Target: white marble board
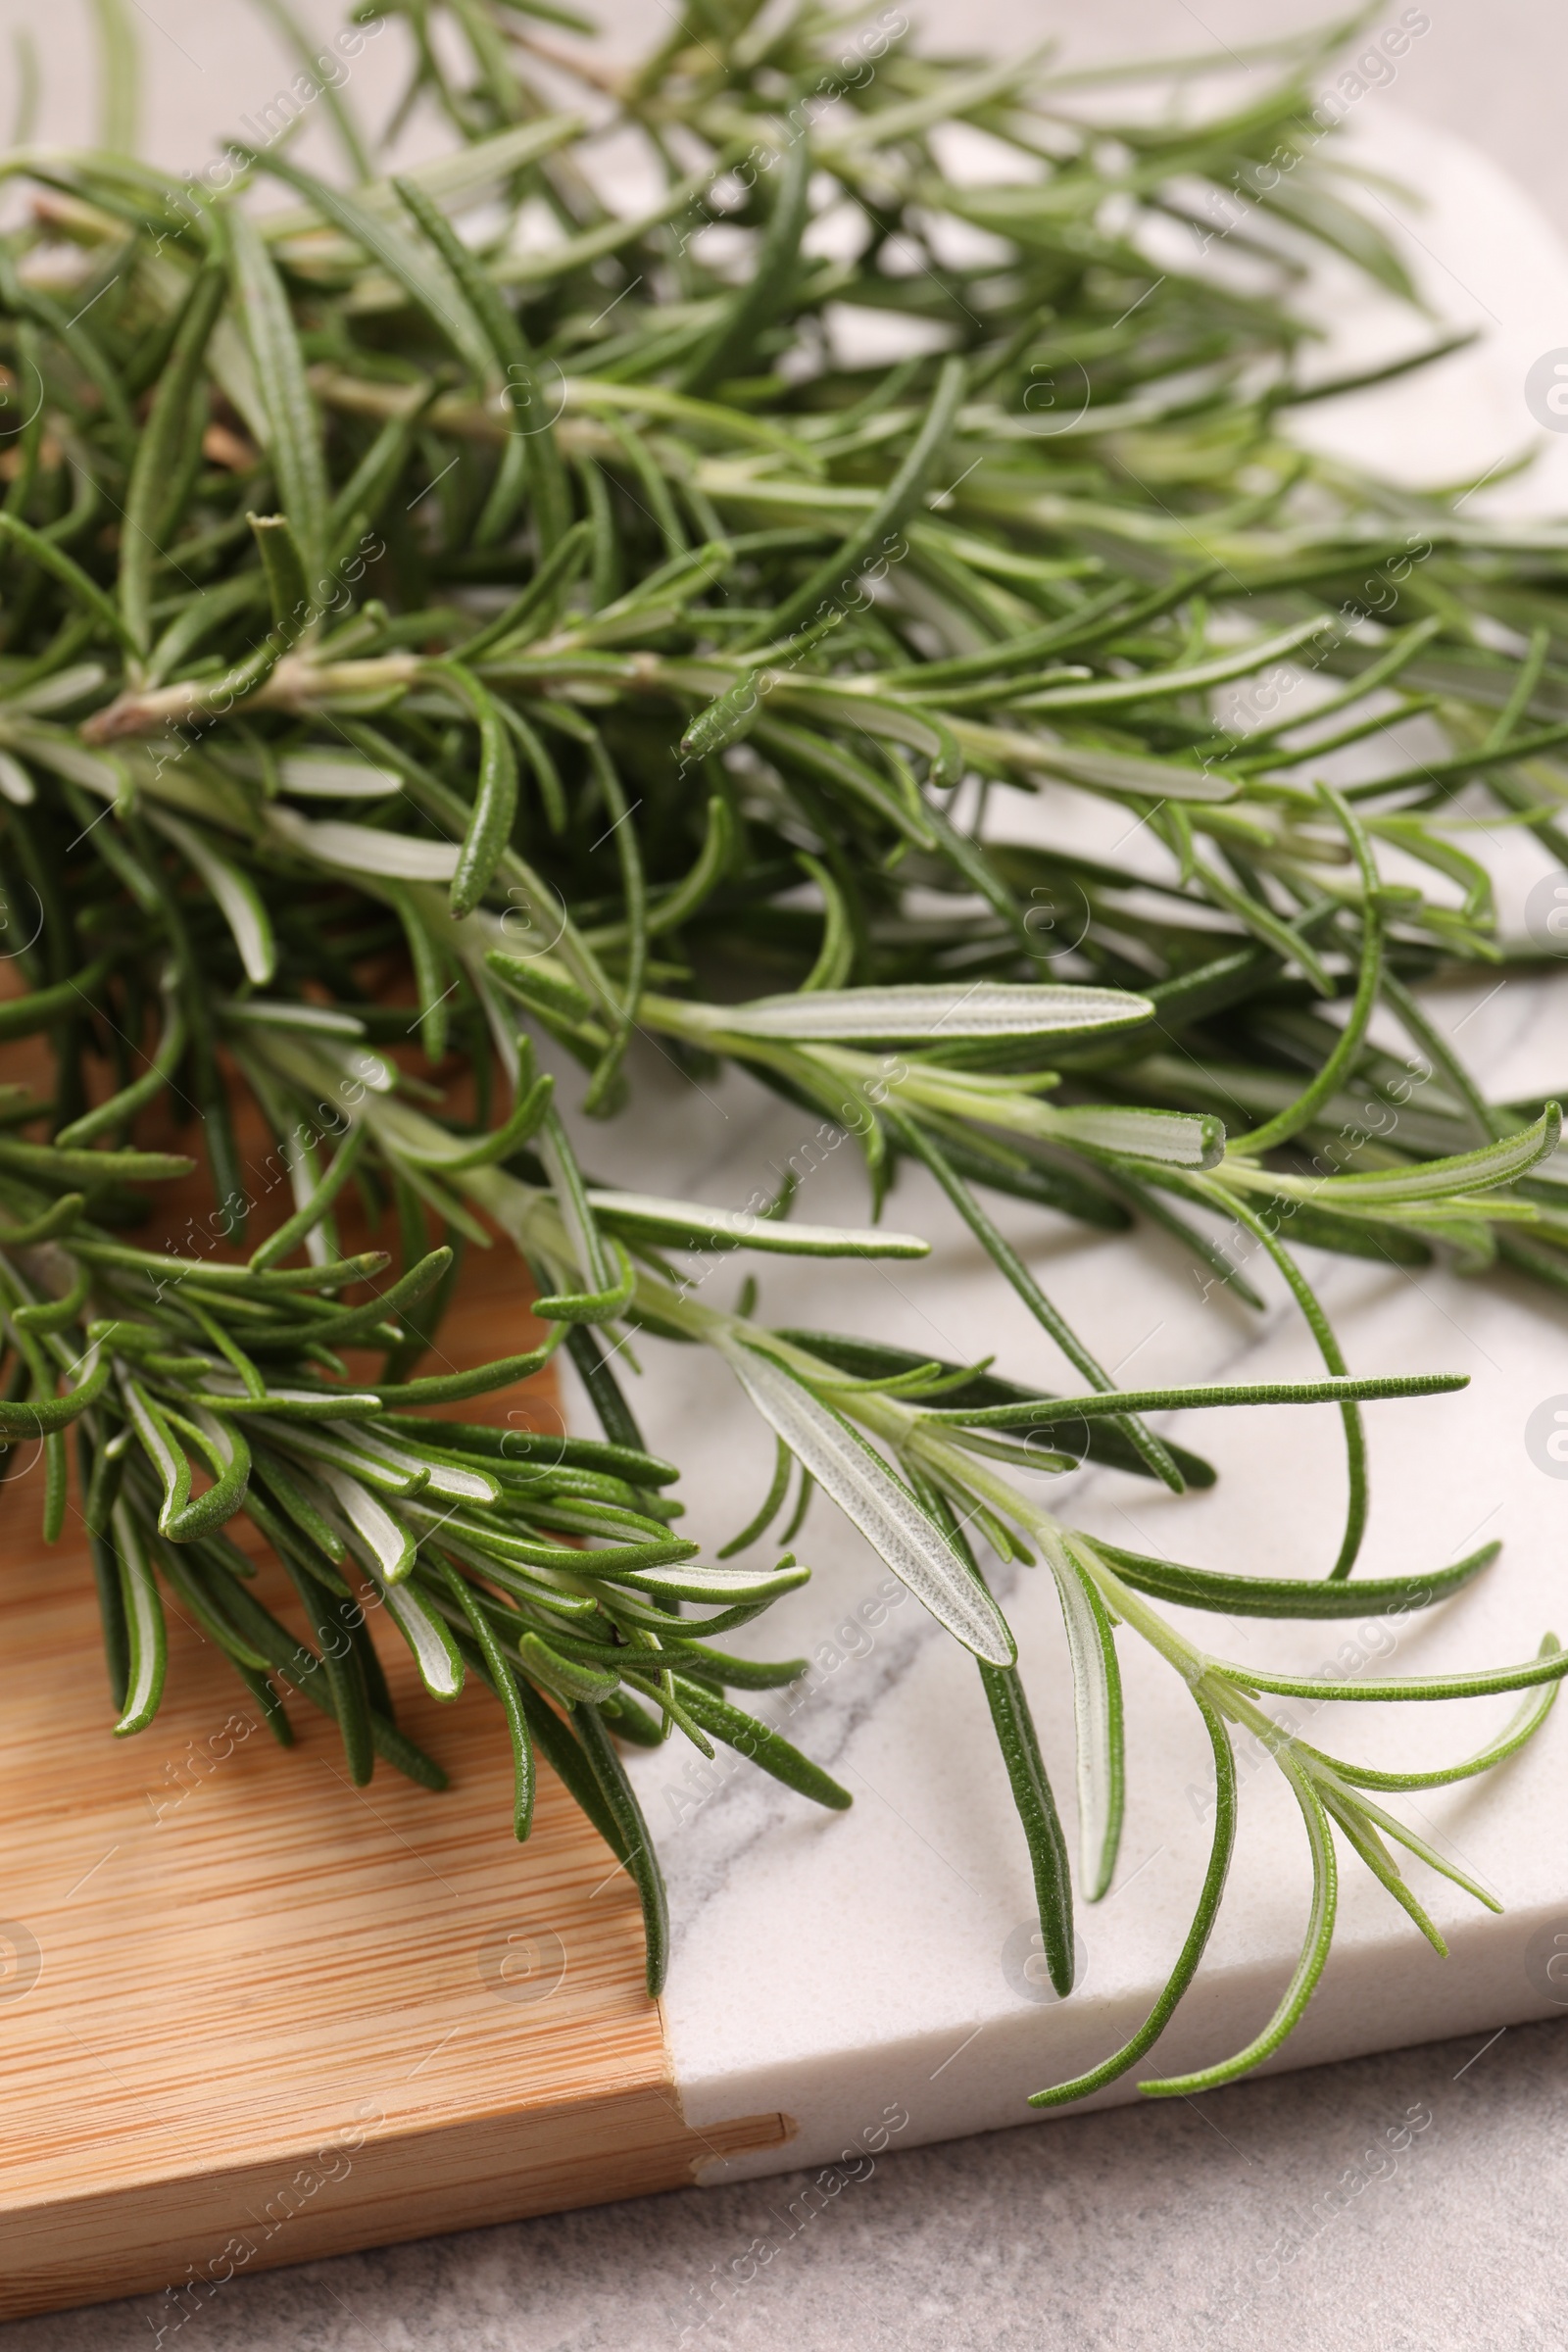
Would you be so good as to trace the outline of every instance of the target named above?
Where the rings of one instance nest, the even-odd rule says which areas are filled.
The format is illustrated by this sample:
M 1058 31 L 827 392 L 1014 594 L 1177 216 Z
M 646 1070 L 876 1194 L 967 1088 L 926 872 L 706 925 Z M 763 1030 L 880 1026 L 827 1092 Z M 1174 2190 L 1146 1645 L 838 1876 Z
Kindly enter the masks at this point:
M 971 1661 L 892 1582 L 860 1539 L 818 1497 L 800 1545 L 814 1581 L 753 1630 L 759 1650 L 816 1660 L 789 1731 L 856 1792 L 853 1812 L 826 1816 L 732 1759 L 709 1769 L 679 1742 L 632 1761 L 670 1882 L 675 1948 L 664 2011 L 677 2086 L 693 2126 L 778 2108 L 799 2124 L 787 2145 L 709 2167 L 715 2181 L 1036 2119 L 1024 2096 L 1112 2050 L 1148 2010 L 1182 1940 L 1208 1848 L 1206 1743 L 1185 1692 L 1134 1637 L 1120 1641 L 1130 1721 L 1128 1824 L 1110 1895 L 1079 1913 L 1081 1984 L 1066 2004 L 1042 1999 L 1017 1969 L 1032 1920 L 1030 1875 Z M 1407 1672 L 1530 1655 L 1547 1625 L 1568 1634 L 1568 1488 L 1532 1465 L 1522 1436 L 1531 1409 L 1568 1385 L 1568 1314 L 1512 1284 L 1307 1254 L 1355 1371 L 1453 1368 L 1471 1376 L 1462 1396 L 1370 1407 L 1375 1510 L 1361 1574 L 1397 1574 L 1446 1562 L 1494 1535 L 1505 1541 L 1498 1566 L 1442 1610 L 1393 1626 L 1197 1622 L 1215 1650 L 1308 1671 L 1346 1642 Z M 1363 160 L 1424 194 L 1422 207 L 1378 193 L 1435 313 L 1484 330 L 1481 343 L 1420 378 L 1301 412 L 1317 446 L 1418 481 L 1458 480 L 1544 442 L 1530 479 L 1488 486 L 1476 507 L 1520 517 L 1568 512 L 1568 439 L 1540 434 L 1524 407 L 1523 376 L 1539 353 L 1568 342 L 1568 254 L 1507 176 L 1458 140 L 1387 114 L 1351 131 Z M 1305 2021 L 1275 2064 L 1298 2065 L 1546 2015 L 1556 2004 L 1540 1949 L 1568 1919 L 1568 1708 L 1528 1750 L 1485 1781 L 1421 1798 L 1420 1823 L 1506 1904 L 1498 1918 L 1412 1864 L 1452 1951 L 1442 1961 L 1358 1865 L 1346 1867 L 1335 1950 Z M 1178 1498 L 1119 1472 L 1077 1473 L 1070 1508 L 1109 1540 L 1238 1572 L 1324 1574 L 1337 1544 L 1344 1474 L 1335 1413 L 1274 1408 L 1173 1422 L 1223 1473 L 1213 1493 Z M 1049 1291 L 1121 1380 L 1303 1377 L 1316 1362 L 1306 1333 L 1267 1275 L 1264 1318 L 1199 1285 L 1174 1246 L 1095 1234 L 1049 1213 L 1017 1209 L 1005 1221 Z M 781 1321 L 861 1332 L 1061 1388 L 1068 1371 L 926 1180 L 902 1183 L 895 1215 L 936 1245 L 920 1265 L 760 1260 L 763 1313 Z M 1244 1756 L 1242 1824 L 1226 1905 L 1196 1985 L 1156 2053 L 1161 2074 L 1218 2058 L 1244 2042 L 1273 2007 L 1300 1940 L 1309 1878 L 1298 1817 L 1279 1775 Z M 813 1123 L 738 1076 L 698 1090 L 649 1056 L 636 1121 L 581 1130 L 583 1152 L 605 1180 L 740 1206 L 803 1152 Z M 749 1518 L 770 1470 L 772 1443 L 710 1355 L 650 1342 L 633 1395 L 650 1443 L 683 1462 L 691 1531 L 718 1544 Z M 1435 1002 L 1497 1099 L 1568 1081 L 1568 982 L 1502 985 L 1484 975 Z M 1069 1675 L 1057 1604 L 1043 1571 L 1001 1580 L 1051 1772 L 1072 1834 Z M 1436 1763 L 1479 1745 L 1511 1701 L 1416 1709 L 1343 1705 L 1320 1718 L 1325 1743 L 1379 1760 Z M 1337 270 L 1318 275 L 1326 374 L 1420 345 L 1432 329 Z M 861 1221 L 864 1188 L 848 1143 L 808 1176 L 801 1210 L 814 1220 Z M 1012 796 L 1007 821 L 1103 839 L 1107 812 Z M 1545 862 L 1532 843 L 1502 841 L 1505 926 Z M 727 1300 L 745 1268 L 735 1259 L 708 1278 Z M 1102 2098 L 1132 2099 L 1148 2061 Z

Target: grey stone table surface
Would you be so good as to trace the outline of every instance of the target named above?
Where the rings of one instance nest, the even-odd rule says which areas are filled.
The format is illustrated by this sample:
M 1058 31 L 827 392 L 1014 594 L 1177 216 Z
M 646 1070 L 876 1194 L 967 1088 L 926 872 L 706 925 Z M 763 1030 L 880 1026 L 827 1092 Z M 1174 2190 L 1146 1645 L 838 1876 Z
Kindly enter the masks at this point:
M 1568 2039 L 1553 2022 L 1245 2083 L 1204 2099 L 1128 2108 L 869 2159 L 826 2200 L 800 2175 L 686 2192 L 329 2261 L 231 2282 L 192 2321 L 179 2352 L 394 2352 L 447 2345 L 482 2352 L 581 2352 L 648 2346 L 738 2352 L 788 2344 L 791 2352 L 960 2352 L 1060 2347 L 1245 2351 L 1278 2337 L 1310 2352 L 1479 2345 L 1499 2352 L 1560 2346 L 1568 2332 Z M 1461 133 L 1517 176 L 1568 235 L 1568 144 L 1561 135 L 1568 16 L 1553 0 L 1433 0 L 1429 26 L 1375 102 Z M 152 148 L 172 169 L 204 160 L 212 128 L 266 101 L 284 74 L 273 35 L 249 0 L 134 0 L 145 35 Z M 1331 12 L 1295 0 L 935 0 L 911 14 L 998 48 L 1059 32 L 1074 57 L 1179 52 L 1214 41 L 1238 46 Z M 24 25 L 40 35 L 47 66 L 46 130 L 67 136 L 85 128 L 90 0 L 0 0 L 0 57 Z M 5 2352 L 74 2352 L 146 2342 L 150 2298 L 0 2328 Z M 672 13 L 660 0 L 613 0 L 597 12 L 620 40 Z M 336 21 L 334 0 L 307 0 L 308 20 Z

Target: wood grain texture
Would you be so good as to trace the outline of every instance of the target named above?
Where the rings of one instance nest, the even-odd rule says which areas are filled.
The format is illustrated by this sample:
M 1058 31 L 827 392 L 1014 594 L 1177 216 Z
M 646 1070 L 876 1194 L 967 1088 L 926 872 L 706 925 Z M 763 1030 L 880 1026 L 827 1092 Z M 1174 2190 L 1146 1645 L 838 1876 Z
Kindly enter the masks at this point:
M 172 1601 L 168 1695 L 149 1731 L 116 1742 L 87 1556 L 74 1507 L 53 1552 L 38 1538 L 42 1465 L 26 1446 L 0 1497 L 0 2319 L 146 2290 L 165 2295 L 154 2326 L 167 2338 L 235 2275 L 324 2254 L 684 2184 L 699 2162 L 786 2136 L 776 2115 L 696 2134 L 681 2120 L 657 2007 L 645 1994 L 639 1910 L 629 1880 L 543 1766 L 534 1833 L 524 1848 L 510 1838 L 511 1756 L 500 1708 L 479 1689 L 443 1708 L 421 1691 L 401 1642 L 380 1642 L 403 1725 L 451 1774 L 451 1789 L 432 1795 L 382 1766 L 364 1791 L 348 1783 L 333 1724 L 291 1694 L 296 1748 L 277 1747 L 249 1692 Z M 430 1370 L 530 1346 L 539 1335 L 521 1262 L 500 1249 L 473 1255 Z M 561 1425 L 553 1387 L 534 1383 L 461 1409 L 532 1427 Z M 257 1590 L 298 1631 L 304 1624 L 279 1572 L 264 1561 Z M 175 1238 L 187 1211 L 176 1192 L 161 1221 Z

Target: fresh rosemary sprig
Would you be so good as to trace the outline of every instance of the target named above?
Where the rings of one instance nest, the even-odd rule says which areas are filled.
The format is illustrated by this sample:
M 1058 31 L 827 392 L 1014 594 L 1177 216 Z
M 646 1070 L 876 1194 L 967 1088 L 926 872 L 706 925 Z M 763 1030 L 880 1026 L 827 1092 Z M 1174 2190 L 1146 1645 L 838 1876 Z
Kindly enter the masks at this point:
M 733 1556 L 822 1488 L 976 1660 L 1030 1851 L 1053 1979 L 1071 1985 L 1071 1870 L 1006 1628 L 969 1540 L 1054 1576 L 1073 1654 L 1081 1894 L 1109 1886 L 1125 1787 L 1117 1625 L 1148 1641 L 1188 1683 L 1216 1757 L 1215 1842 L 1193 1929 L 1147 2028 L 1064 2099 L 1137 2064 L 1191 1983 L 1221 1897 L 1236 1813 L 1230 1725 L 1263 1740 L 1299 1803 L 1316 1876 L 1303 1954 L 1275 2016 L 1236 2057 L 1156 2090 L 1222 2082 L 1277 2048 L 1310 1997 L 1333 1935 L 1337 1832 L 1442 1948 L 1386 1840 L 1458 1876 L 1368 1793 L 1485 1771 L 1544 1720 L 1565 1653 L 1476 1674 L 1331 1688 L 1352 1698 L 1528 1692 L 1510 1731 L 1445 1775 L 1378 1775 L 1312 1749 L 1257 1702 L 1298 1686 L 1207 1656 L 1153 1602 L 1287 1617 L 1426 1605 L 1484 1568 L 1494 1546 L 1435 1577 L 1350 1582 L 1369 1507 L 1362 1403 L 1462 1383 L 1353 1376 L 1289 1242 L 1568 1281 L 1557 1105 L 1491 1103 L 1423 1007 L 1422 984 L 1468 965 L 1535 962 L 1495 941 L 1489 870 L 1456 837 L 1490 808 L 1568 860 L 1562 532 L 1505 530 L 1301 452 L 1284 425 L 1314 385 L 1291 293 L 1314 241 L 1409 293 L 1397 256 L 1345 200 L 1308 110 L 1333 39 L 1275 44 L 1279 84 L 1241 113 L 1120 118 L 1117 81 L 919 55 L 895 11 L 850 33 L 818 8 L 707 7 L 631 71 L 563 44 L 519 0 L 386 5 L 355 22 L 412 21 L 407 98 L 446 117 L 452 150 L 400 175 L 333 95 L 349 176 L 329 185 L 275 143 L 171 189 L 128 153 L 13 153 L 2 169 L 33 189 L 31 224 L 0 243 L 0 348 L 17 411 L 0 510 L 0 870 L 11 906 L 39 909 L 0 1034 L 49 1036 L 56 1099 L 15 1102 L 0 1152 L 0 1272 L 20 1431 L 76 1417 L 124 1731 L 157 1704 L 159 1591 L 198 1612 L 243 1674 L 295 1680 L 336 1714 L 356 1772 L 399 1740 L 363 1625 L 329 1657 L 331 1612 L 383 1600 L 441 1696 L 469 1666 L 502 1696 L 515 1743 L 520 1835 L 535 1741 L 640 1884 L 654 1984 L 663 1966 L 659 1872 L 611 1737 L 727 1739 L 808 1794 L 846 1802 L 826 1776 L 718 1694 L 785 1678 L 706 1646 L 805 1573 L 692 1566 L 611 1364 L 635 1329 L 715 1348 L 778 1441 L 777 1474 Z M 1078 1380 L 1076 1396 L 708 1307 L 667 1264 L 689 1249 L 911 1255 L 920 1238 L 610 1191 L 584 1173 L 531 1039 L 582 1066 L 589 1114 L 633 1110 L 639 1030 L 693 1068 L 728 1060 L 858 1141 L 876 1217 L 905 1163 L 927 1168 Z M 1333 1403 L 1346 1429 L 1347 1530 L 1321 1580 L 1232 1577 L 1120 1551 L 1044 1508 L 1008 1475 L 1112 1461 L 1180 1490 L 1213 1474 L 1149 1426 L 1161 1409 L 1256 1401 Z M 984 1202 L 989 1192 L 1112 1228 L 1147 1218 L 1257 1307 L 1229 1241 L 1273 1263 L 1310 1327 L 1325 1372 L 1294 1388 L 1119 1391 Z M 518 1469 L 497 1433 L 403 1415 L 450 1389 L 414 1377 L 453 1244 L 501 1233 L 526 1256 L 607 1433 Z M 148 1105 L 196 1106 L 230 1241 L 248 1214 L 225 1068 L 248 1083 L 291 1168 L 297 1214 L 244 1264 L 168 1263 L 111 1238 Z M 333 1260 L 332 1201 L 347 1183 L 398 1214 L 404 1273 L 368 1306 L 330 1303 L 370 1263 Z M 224 1519 L 248 1512 L 305 1600 L 321 1676 L 249 1593 Z M 607 139 L 636 141 L 664 193 L 627 216 L 599 164 Z M 910 353 L 889 369 L 846 357 L 846 320 L 871 310 L 906 322 Z M 1245 185 L 1255 209 L 1213 257 L 1192 192 Z M 1037 842 L 1003 842 L 988 814 L 999 785 L 1044 797 Z M 388 988 L 411 967 L 429 1080 L 381 1054 L 409 1028 Z M 355 1390 L 335 1344 L 384 1347 L 385 1377 Z M 1424 763 L 1378 741 L 1414 716 L 1442 732 Z M 45 1532 L 61 1527 L 65 1456 L 51 1432 Z M 1061 810 L 1120 824 L 1092 855 Z
M 402 1349 L 410 1312 L 442 1282 L 453 1252 L 438 1248 L 364 1306 L 337 1302 L 388 1264 L 382 1251 L 281 1267 L 266 1244 L 245 1263 L 134 1248 L 85 1218 L 81 1192 L 52 1198 L 44 1188 L 72 1153 L 39 1152 L 36 1185 L 0 1174 L 6 1207 L 36 1213 L 0 1235 L 0 1309 L 12 1378 L 0 1415 L 6 1442 L 41 1439 L 45 1457 L 44 1540 L 59 1539 L 67 1510 L 66 1428 L 75 1425 L 83 1518 L 92 1547 L 119 1735 L 146 1729 L 165 1687 L 165 1606 L 195 1622 L 245 1682 L 284 1745 L 293 1739 L 278 1693 L 289 1685 L 337 1721 L 351 1779 L 367 1782 L 378 1757 L 433 1789 L 446 1776 L 400 1729 L 368 1623 L 384 1610 L 432 1697 L 455 1700 L 470 1673 L 502 1701 L 514 1750 L 514 1835 L 530 1833 L 537 1747 L 638 1884 L 647 1924 L 649 1986 L 657 1991 L 665 1967 L 664 1895 L 644 1821 L 611 1738 L 658 1743 L 662 1716 L 710 1754 L 719 1739 L 817 1802 L 844 1806 L 849 1796 L 787 1741 L 726 1699 L 725 1689 L 769 1690 L 803 1669 L 735 1658 L 710 1644 L 806 1578 L 790 1554 L 769 1570 L 699 1566 L 662 1491 L 679 1473 L 640 1447 L 424 1416 L 538 1371 L 558 1342 L 467 1372 L 353 1381 L 340 1348 Z M 250 1590 L 257 1564 L 234 1536 L 246 1519 L 284 1567 L 312 1633 L 302 1642 Z M 134 1151 L 93 1153 L 106 1182 L 176 1172 L 190 1164 Z M 312 1244 L 330 1211 L 325 1184 L 280 1239 Z

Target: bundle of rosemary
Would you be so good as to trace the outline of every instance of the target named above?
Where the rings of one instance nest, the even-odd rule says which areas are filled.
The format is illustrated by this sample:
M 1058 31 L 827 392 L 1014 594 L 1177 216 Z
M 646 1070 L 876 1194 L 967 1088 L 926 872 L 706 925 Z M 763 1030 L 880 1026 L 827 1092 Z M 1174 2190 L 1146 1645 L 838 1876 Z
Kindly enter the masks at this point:
M 819 1802 L 845 1792 L 725 1693 L 796 1674 L 711 1645 L 806 1573 L 730 1564 L 820 1488 L 976 1662 L 1030 1852 L 1053 1981 L 1071 1987 L 1073 1872 L 986 1558 L 1045 1562 L 1070 1637 L 1081 1895 L 1110 1885 L 1124 1803 L 1118 1626 L 1149 1642 L 1187 1682 L 1215 1758 L 1214 1842 L 1189 1936 L 1145 2028 L 1054 2102 L 1105 2084 L 1150 2050 L 1194 1977 L 1221 1899 L 1236 1822 L 1233 1727 L 1262 1739 L 1300 1806 L 1316 1886 L 1300 1959 L 1274 2014 L 1231 2059 L 1147 2089 L 1185 2092 L 1232 2078 L 1279 2047 L 1312 1994 L 1335 1926 L 1335 1832 L 1443 1949 L 1393 1845 L 1492 1900 L 1374 1796 L 1483 1773 L 1544 1721 L 1568 1655 L 1373 1685 L 1271 1676 L 1208 1654 L 1159 1607 L 1322 1617 L 1439 1602 L 1487 1566 L 1494 1544 L 1434 1576 L 1351 1581 L 1368 1508 L 1362 1403 L 1464 1385 L 1452 1376 L 1352 1378 L 1291 1242 L 1411 1263 L 1442 1253 L 1568 1285 L 1568 1214 L 1554 1103 L 1492 1103 L 1422 1007 L 1422 984 L 1468 961 L 1503 968 L 1487 870 L 1456 839 L 1472 806 L 1500 807 L 1568 863 L 1562 532 L 1510 533 L 1292 446 L 1310 336 L 1292 303 L 1315 245 L 1410 296 L 1398 257 L 1355 209 L 1311 104 L 1334 39 L 1274 46 L 1277 79 L 1237 113 L 1206 97 L 1208 61 L 1162 67 L 1181 104 L 1121 112 L 1122 78 L 921 55 L 897 11 L 855 30 L 816 6 L 702 0 L 637 69 L 610 67 L 556 0 L 367 0 L 341 40 L 405 39 L 408 88 L 378 149 L 279 0 L 269 0 L 343 147 L 330 181 L 298 164 L 285 123 L 175 186 L 135 159 L 118 72 L 101 152 L 39 151 L 21 121 L 3 168 L 27 209 L 0 245 L 0 870 L 11 910 L 37 909 L 0 1034 L 48 1038 L 54 1094 L 13 1090 L 0 1138 L 0 1318 L 14 1370 L 0 1423 L 47 1446 L 46 1538 L 62 1533 L 73 1422 L 122 1734 L 157 1709 L 165 1609 L 188 1611 L 286 1730 L 285 1683 L 335 1716 L 351 1765 L 439 1775 L 399 1730 L 365 1613 L 381 1606 L 439 1697 L 473 1674 L 507 1712 L 524 1837 L 538 1748 L 639 1884 L 653 1988 L 663 1972 L 662 1886 L 615 1740 L 724 1740 Z M 1092 1458 L 1184 1489 L 1213 1473 L 1149 1426 L 1162 1408 L 1329 1401 L 1344 1419 L 1349 1503 L 1339 1556 L 1316 1581 L 1214 1573 L 1091 1539 L 1018 1483 Z M 925 1242 L 879 1223 L 902 1165 L 927 1168 L 1072 1373 L 1071 1396 L 850 1336 L 773 1328 L 699 1300 L 673 1261 L 690 1250 L 917 1256 Z M 1256 1307 L 1227 1240 L 1244 1236 L 1282 1275 L 1324 1359 L 1312 1383 L 1120 1391 L 997 1220 L 994 1195 L 1107 1229 L 1152 1221 Z M 537 1054 L 582 1071 L 581 1110 L 635 1120 L 640 1034 L 694 1076 L 733 1063 L 860 1145 L 874 1221 L 856 1230 L 795 1222 L 789 1185 L 760 1213 L 609 1190 L 585 1173 Z M 756 1515 L 712 1565 L 695 1562 L 618 1379 L 641 1335 L 715 1348 L 777 1441 L 777 1472 Z M 1259 1703 L 1267 1693 L 1419 1699 L 1524 1691 L 1509 1727 L 1446 1772 L 1374 1771 L 1309 1746 Z M 419 1374 L 462 1247 L 501 1241 L 534 1269 L 547 1345 L 474 1374 Z M 605 1430 L 562 1445 L 412 1412 L 515 1380 L 564 1343 Z M 148 1117 L 199 1121 L 226 1249 L 175 1256 L 121 1239 L 178 1160 L 135 1146 Z M 250 1252 L 232 1090 L 254 1097 L 288 1167 L 296 1212 Z M 1087 856 L 1067 822 L 1009 845 L 987 822 L 992 786 L 1124 811 L 1126 850 Z M 235 1514 L 270 1544 L 304 1606 L 304 1641 L 257 1599 Z M 357 1304 L 390 1255 L 342 1255 L 333 1205 L 351 1185 L 404 1270 Z M 444 152 L 400 173 L 381 163 L 414 114 L 445 122 Z M 874 312 L 904 339 L 896 365 L 855 365 L 844 329 Z M 417 1067 L 385 979 L 400 959 L 416 987 Z M 1380 738 L 1419 717 L 1443 749 L 1378 760 Z M 1317 770 L 1355 743 L 1371 772 L 1337 790 Z M 1215 191 L 1247 212 L 1212 251 Z M 1241 688 L 1250 723 L 1221 725 L 1216 691 Z

